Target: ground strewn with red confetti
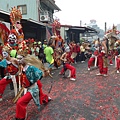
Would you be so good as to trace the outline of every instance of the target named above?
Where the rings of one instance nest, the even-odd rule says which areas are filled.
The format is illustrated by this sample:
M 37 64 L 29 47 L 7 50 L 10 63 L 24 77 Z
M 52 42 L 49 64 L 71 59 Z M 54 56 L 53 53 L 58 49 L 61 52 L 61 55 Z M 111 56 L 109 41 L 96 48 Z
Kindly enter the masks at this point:
M 91 71 L 87 71 L 87 60 L 85 63 L 81 63 L 75 64 L 77 71 L 77 77 L 76 81 L 71 81 L 67 78 L 64 78 L 60 75 L 58 75 L 60 69 L 54 70 L 53 73 L 53 79 L 48 77 L 49 78 L 44 78 L 40 81 L 43 83 L 43 89 L 44 93 L 48 94 L 52 99 L 53 100 L 46 105 L 42 105 L 40 111 L 37 111 L 37 107 L 34 104 L 33 100 L 31 100 L 27 108 L 27 113 L 28 115 L 27 120 L 120 120 L 120 72 L 118 75 L 116 72 L 114 65 L 113 66 L 109 66 L 108 75 L 107 77 L 101 76 L 96 76 L 97 72 L 98 74 L 98 69 L 92 69 Z M 3 97 L 3 102 L 0 103 L 0 120 L 14 120 L 15 114 L 15 104 L 11 103 L 14 96 L 14 91 L 10 90 L 8 86 Z M 51 92 L 49 94 L 48 92 L 51 86 L 51 82 L 53 85 Z M 68 73 L 67 71 L 66 76 Z

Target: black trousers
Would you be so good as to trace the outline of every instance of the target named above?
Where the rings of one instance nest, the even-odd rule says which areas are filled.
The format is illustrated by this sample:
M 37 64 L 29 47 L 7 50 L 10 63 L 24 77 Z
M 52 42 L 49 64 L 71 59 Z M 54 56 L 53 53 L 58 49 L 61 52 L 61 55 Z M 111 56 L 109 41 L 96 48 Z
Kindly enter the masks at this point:
M 1 78 L 4 78 L 5 76 L 4 72 L 5 68 L 4 67 L 0 67 L 0 72 Z
M 85 55 L 84 52 L 81 52 L 81 61 L 85 61 L 86 57 L 85 59 Z

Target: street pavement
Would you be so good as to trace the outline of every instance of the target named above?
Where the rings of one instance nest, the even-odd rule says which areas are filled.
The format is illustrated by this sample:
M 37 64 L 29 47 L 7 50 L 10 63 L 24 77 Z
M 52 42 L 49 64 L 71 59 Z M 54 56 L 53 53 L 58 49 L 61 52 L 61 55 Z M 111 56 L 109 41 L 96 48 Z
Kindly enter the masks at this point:
M 37 111 L 37 107 L 34 104 L 33 100 L 30 101 L 27 108 L 27 116 L 28 114 L 27 120 L 120 120 L 120 73 L 118 74 L 115 69 L 114 65 L 112 66 L 108 66 L 108 75 L 107 77 L 101 76 L 95 76 L 98 72 L 98 68 L 92 68 L 92 70 L 88 71 L 87 68 L 87 60 L 86 62 L 74 64 L 76 68 L 76 77 L 77 75 L 76 81 L 71 81 L 69 78 L 65 77 L 65 78 L 61 75 L 59 75 L 61 68 L 52 71 L 52 74 L 53 78 L 48 77 L 41 80 L 43 84 L 42 88 L 44 93 L 48 94 L 52 99 L 47 105 L 42 105 L 40 111 Z M 14 120 L 16 106 L 12 102 L 13 97 L 14 99 L 14 94 L 13 90 L 9 90 L 9 84 L 3 96 L 3 100 L 0 104 L 0 120 Z M 52 84 L 52 88 L 49 94 L 49 91 L 51 87 L 51 83 Z M 66 75 L 67 76 L 68 75 L 68 71 L 67 70 Z

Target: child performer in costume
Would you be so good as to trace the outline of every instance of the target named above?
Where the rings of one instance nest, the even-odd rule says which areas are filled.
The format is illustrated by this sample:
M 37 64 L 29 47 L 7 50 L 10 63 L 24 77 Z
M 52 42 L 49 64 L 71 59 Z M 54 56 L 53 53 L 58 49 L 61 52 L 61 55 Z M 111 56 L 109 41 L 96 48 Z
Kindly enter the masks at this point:
M 45 94 L 43 94 L 42 89 L 42 85 L 40 81 L 41 79 L 44 75 L 44 73 L 38 68 L 34 66 L 38 66 L 39 68 L 38 60 L 34 59 L 31 58 L 33 57 L 28 56 L 24 58 L 19 61 L 19 64 L 23 66 L 22 79 L 22 86 L 26 88 L 27 88 L 27 93 L 18 100 L 16 106 L 16 120 L 24 120 L 26 116 L 26 108 L 31 99 L 33 99 L 38 108 L 39 111 L 40 109 L 40 105 L 44 104 L 42 103 L 47 103 L 52 99 Z M 32 65 L 35 63 L 37 65 Z M 33 63 L 30 62 L 35 62 Z
M 99 53 L 98 58 L 98 63 L 99 69 L 99 73 L 95 75 L 100 75 L 107 76 L 108 68 L 108 63 L 106 54 L 104 50 L 103 50 Z
M 76 68 L 70 64 L 71 62 L 74 63 L 74 61 L 71 57 L 70 48 L 68 47 L 65 48 L 65 53 L 63 53 L 62 57 L 61 55 L 61 59 L 63 62 L 63 67 L 60 73 L 60 74 L 64 74 L 64 72 L 68 69 L 69 69 L 71 73 L 70 74 L 70 80 L 71 80 L 75 81 L 76 79 Z
M 96 67 L 97 65 L 97 60 L 98 58 L 97 57 L 99 53 L 98 48 L 96 48 L 96 49 L 88 61 L 88 69 L 89 71 L 92 66 Z M 94 65 L 93 66 L 93 64 L 94 64 Z
M 12 81 L 13 83 L 15 94 L 16 97 L 17 93 L 17 85 L 16 76 L 19 74 L 17 74 L 19 70 L 18 67 L 18 62 L 16 58 L 14 58 L 10 57 L 10 50 L 7 48 L 3 48 L 2 54 L 4 59 L 0 62 L 0 66 L 5 67 L 7 75 L 8 76 L 6 76 L 2 79 L 0 81 L 0 101 L 2 101 L 2 96 L 7 85 L 11 83 Z

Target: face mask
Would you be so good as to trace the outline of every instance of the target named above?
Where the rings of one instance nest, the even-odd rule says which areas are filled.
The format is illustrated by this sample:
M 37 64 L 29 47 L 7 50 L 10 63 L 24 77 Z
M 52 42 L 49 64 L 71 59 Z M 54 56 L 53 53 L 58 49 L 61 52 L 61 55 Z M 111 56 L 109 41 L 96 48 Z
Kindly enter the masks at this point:
M 6 58 L 10 55 L 6 52 L 2 52 L 3 57 Z
M 23 62 L 23 56 L 19 55 L 17 55 L 17 60 L 19 64 L 22 64 Z

